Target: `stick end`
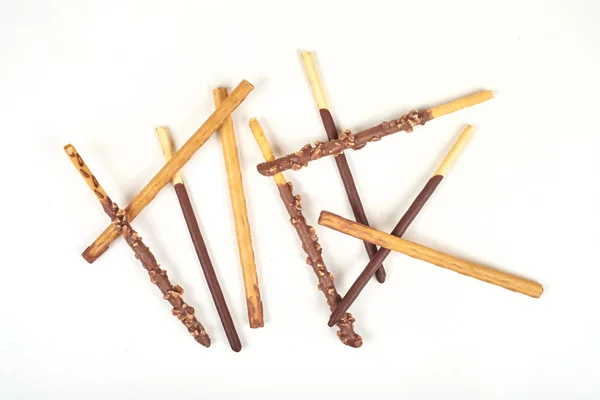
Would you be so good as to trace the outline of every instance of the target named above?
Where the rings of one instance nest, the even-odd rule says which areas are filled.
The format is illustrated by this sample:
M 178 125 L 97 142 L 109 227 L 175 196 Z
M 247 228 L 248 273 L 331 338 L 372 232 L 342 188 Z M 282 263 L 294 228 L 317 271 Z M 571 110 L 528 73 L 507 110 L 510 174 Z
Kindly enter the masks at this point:
M 375 276 L 377 281 L 382 284 L 385 283 L 387 275 L 385 270 L 382 265 L 376 272 Z
M 247 310 L 250 328 L 254 329 L 264 327 L 264 322 L 263 305 L 258 292 L 258 286 L 255 285 L 254 288 L 256 290 L 257 296 L 247 298 Z
M 76 153 L 75 148 L 72 144 L 68 144 L 64 146 L 64 149 L 68 156 L 73 157 L 75 154 Z
M 324 210 L 322 210 L 319 215 L 318 222 L 319 225 L 323 225 L 323 222 L 326 218 L 329 213 L 328 211 Z
M 251 90 L 255 89 L 254 88 L 254 85 L 249 82 L 245 79 L 243 79 L 241 83 L 245 86 L 246 86 Z
M 156 127 L 156 133 L 160 136 L 164 135 L 168 135 L 168 128 L 165 126 L 160 126 Z
M 544 291 L 544 287 L 540 284 L 539 287 L 539 291 L 535 292 L 532 297 L 536 298 L 540 298 Z
M 226 98 L 227 94 L 227 88 L 223 87 L 217 87 L 212 90 L 213 94 L 213 96 L 218 96 L 216 95 L 224 94 Z
M 95 253 L 92 248 L 92 246 L 89 246 L 81 255 L 84 259 L 85 260 L 90 264 L 94 263 L 99 256 L 103 254 L 106 250 L 107 249 L 103 249 L 100 253 Z

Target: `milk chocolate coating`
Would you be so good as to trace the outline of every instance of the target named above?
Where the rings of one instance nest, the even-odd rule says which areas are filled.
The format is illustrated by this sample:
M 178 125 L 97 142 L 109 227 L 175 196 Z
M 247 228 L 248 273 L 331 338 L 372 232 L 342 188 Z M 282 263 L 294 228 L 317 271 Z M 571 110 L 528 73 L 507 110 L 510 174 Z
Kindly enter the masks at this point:
M 367 143 L 378 141 L 383 137 L 401 131 L 412 132 L 414 126 L 419 125 L 423 125 L 433 117 L 429 111 L 421 111 L 413 110 L 398 119 L 388 122 L 384 122 L 376 126 L 356 134 L 346 131 L 337 139 L 331 140 L 325 144 L 316 140 L 314 148 L 310 143 L 306 145 L 296 152 L 272 161 L 259 164 L 257 168 L 262 175 L 271 176 L 289 169 L 298 170 L 308 165 L 308 163 L 326 156 L 333 155 L 337 156 L 347 149 L 357 150 L 365 147 Z
M 107 197 L 102 203 L 104 210 L 111 219 L 118 231 L 124 238 L 128 244 L 149 274 L 151 282 L 157 285 L 160 290 L 163 294 L 163 298 L 169 302 L 173 307 L 172 314 L 178 318 L 186 327 L 191 335 L 197 342 L 209 348 L 211 343 L 210 339 L 203 326 L 196 318 L 194 314 L 195 310 L 184 302 L 182 298 L 183 290 L 179 285 L 173 286 L 167 276 L 167 272 L 160 268 L 155 258 L 146 245 L 142 242 L 142 238 L 138 236 L 137 232 L 133 230 L 129 223 L 125 211 L 121 209 Z
M 352 304 L 369 281 L 369 280 L 391 251 L 390 249 L 380 248 L 353 284 L 336 308 L 332 313 L 328 323 L 329 326 L 333 326 L 338 319 L 345 313 Z M 439 184 L 443 180 L 443 175 L 435 175 L 429 179 L 427 183 L 402 217 L 394 229 L 391 234 L 395 236 L 401 237 L 405 232 Z
M 307 255 L 306 263 L 312 266 L 318 280 L 318 289 L 324 293 L 331 312 L 335 309 L 341 299 L 334 285 L 334 275 L 327 270 L 322 257 L 322 249 L 318 242 L 318 238 L 314 228 L 308 225 L 301 211 L 301 199 L 300 195 L 293 196 L 292 185 L 289 181 L 286 185 L 277 185 L 281 197 L 291 218 L 290 221 L 294 227 L 302 243 L 302 246 Z M 344 344 L 356 348 L 362 346 L 362 338 L 354 332 L 353 324 L 355 320 L 350 313 L 344 313 L 336 323 L 339 329 L 337 335 Z
M 364 225 L 369 226 L 367 218 L 345 155 L 343 153 L 334 158 L 336 162 L 346 193 L 356 221 Z M 328 109 L 320 109 L 320 114 L 325 130 L 330 141 L 338 139 L 338 132 L 331 114 Z M 377 246 L 364 240 L 364 245 L 370 260 L 377 251 Z M 381 284 L 386 280 L 386 273 L 382 264 L 375 274 L 377 279 Z
M 185 184 L 177 183 L 174 187 L 195 249 L 216 308 L 220 319 L 229 342 L 232 349 L 237 352 L 241 351 L 242 346 L 221 288 L 212 263 L 205 243 L 202 236 Z
M 100 202 L 105 212 L 111 219 L 117 233 L 123 236 L 125 240 L 149 274 L 151 282 L 157 285 L 166 300 L 173 306 L 172 312 L 186 327 L 195 340 L 208 348 L 211 342 L 202 324 L 196 319 L 193 308 L 188 306 L 182 299 L 183 289 L 178 285 L 173 286 L 169 280 L 166 272 L 160 268 L 155 258 L 148 248 L 130 225 L 125 211 L 119 208 L 108 196 L 73 145 L 67 144 L 64 148 L 71 161 Z

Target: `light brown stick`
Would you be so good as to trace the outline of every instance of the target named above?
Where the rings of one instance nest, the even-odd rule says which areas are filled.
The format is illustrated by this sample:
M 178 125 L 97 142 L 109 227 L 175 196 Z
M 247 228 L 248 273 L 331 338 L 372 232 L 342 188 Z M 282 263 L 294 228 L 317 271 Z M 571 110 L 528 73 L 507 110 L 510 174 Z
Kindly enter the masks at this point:
M 319 220 L 319 224 L 359 239 L 369 241 L 384 248 L 399 252 L 409 256 L 459 273 L 486 282 L 535 298 L 539 298 L 543 291 L 543 286 L 539 283 L 488 267 L 461 259 L 424 246 L 377 230 L 363 225 L 326 211 L 322 211 Z
M 182 297 L 184 290 L 178 285 L 173 286 L 167 276 L 167 272 L 161 269 L 152 253 L 129 223 L 125 212 L 119 208 L 117 204 L 111 200 L 85 163 L 75 148 L 69 144 L 64 148 L 71 161 L 99 200 L 105 212 L 109 216 L 117 231 L 125 240 L 148 273 L 152 283 L 158 287 L 164 297 L 173 307 L 172 312 L 185 326 L 197 342 L 207 347 L 212 343 L 204 328 L 195 316 L 195 310 L 184 302 Z
M 440 165 L 436 173 L 430 178 L 391 232 L 393 236 L 401 237 L 421 211 L 444 177 L 473 133 L 475 129 L 468 124 Z M 355 281 L 348 290 L 336 309 L 332 313 L 329 320 L 328 325 L 331 326 L 347 311 L 367 284 L 377 269 L 392 251 L 386 248 L 380 248 L 371 259 Z
M 226 99 L 188 140 L 173 156 L 150 181 L 131 202 L 125 210 L 129 219 L 133 220 L 142 211 L 193 155 L 221 125 L 228 116 L 240 105 L 253 89 L 252 85 L 244 79 Z M 82 254 L 83 258 L 90 263 L 94 262 L 109 246 L 119 235 L 115 227 L 111 224 Z
M 300 195 L 294 195 L 292 191 L 292 183 L 286 181 L 281 172 L 273 176 L 282 200 L 290 217 L 290 221 L 297 233 L 303 249 L 307 255 L 306 263 L 312 267 L 318 281 L 318 289 L 322 291 L 332 312 L 341 299 L 335 287 L 333 274 L 328 271 L 322 257 L 322 249 L 318 242 L 318 238 L 314 228 L 308 225 L 301 211 L 301 200 Z M 351 314 L 346 313 L 336 322 L 339 329 L 337 334 L 342 343 L 355 348 L 362 346 L 362 338 L 354 332 L 354 319 Z M 250 127 L 266 161 L 274 159 L 273 153 L 262 128 L 254 117 L 250 122 Z
M 234 220 L 239 254 L 242 271 L 246 300 L 249 323 L 251 328 L 258 328 L 264 326 L 263 306 L 260 295 L 259 284 L 252 243 L 250 227 L 245 198 L 241 170 L 232 117 L 228 116 L 220 128 L 220 136 L 222 145 L 231 202 Z M 213 90 L 214 103 L 217 108 L 228 96 L 226 88 L 218 88 Z

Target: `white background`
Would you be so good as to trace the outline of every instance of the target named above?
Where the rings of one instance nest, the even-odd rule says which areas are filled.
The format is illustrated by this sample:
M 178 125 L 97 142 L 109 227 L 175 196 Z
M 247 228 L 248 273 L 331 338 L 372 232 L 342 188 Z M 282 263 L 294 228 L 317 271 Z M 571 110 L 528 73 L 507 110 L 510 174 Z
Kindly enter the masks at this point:
M 415 399 L 598 399 L 600 395 L 598 291 L 600 224 L 598 101 L 600 86 L 600 8 L 596 1 L 389 1 L 215 2 L 31 1 L 4 0 L 0 5 L 0 111 L 2 130 L 2 247 L 0 305 L 0 399 L 322 399 L 406 398 Z M 313 50 L 337 127 L 358 131 L 416 108 L 426 108 L 484 89 L 494 89 L 494 100 L 434 121 L 409 135 L 397 134 L 348 156 L 372 226 L 390 232 L 467 122 L 479 128 L 464 153 L 405 235 L 407 239 L 535 280 L 546 288 L 538 301 L 394 253 L 387 259 L 388 283 L 371 282 L 351 309 L 365 344 L 359 350 L 343 346 L 326 324 L 329 312 L 271 179 L 260 176 L 254 167 L 262 159 L 246 123 L 251 116 L 259 117 L 278 156 L 325 137 L 300 59 L 300 50 Z M 182 285 L 214 341 L 206 350 L 189 337 L 122 240 L 90 266 L 79 255 L 109 222 L 62 150 L 65 144 L 74 143 L 111 197 L 124 207 L 164 163 L 154 128 L 168 125 L 179 147 L 213 111 L 212 87 L 233 87 L 245 77 L 256 87 L 234 116 L 266 319 L 264 329 L 249 329 L 219 136 L 215 134 L 184 168 L 184 176 L 244 347 L 239 355 L 229 350 L 170 184 L 133 223 L 175 282 Z M 314 225 L 321 209 L 352 216 L 332 158 L 286 174 L 302 196 L 307 219 Z M 326 262 L 343 294 L 368 261 L 361 242 L 318 226 Z

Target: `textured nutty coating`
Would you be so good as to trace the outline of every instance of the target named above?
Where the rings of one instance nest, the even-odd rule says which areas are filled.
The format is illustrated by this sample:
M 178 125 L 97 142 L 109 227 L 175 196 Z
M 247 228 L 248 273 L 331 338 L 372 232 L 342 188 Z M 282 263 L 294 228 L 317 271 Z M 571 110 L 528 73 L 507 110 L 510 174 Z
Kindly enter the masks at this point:
M 134 252 L 137 258 L 148 272 L 151 282 L 158 286 L 164 297 L 173 307 L 172 314 L 178 318 L 185 326 L 193 338 L 199 343 L 207 347 L 211 344 L 210 338 L 202 325 L 194 315 L 195 311 L 193 307 L 187 305 L 183 300 L 182 295 L 184 291 L 179 285 L 173 286 L 167 276 L 167 272 L 161 269 L 149 248 L 142 242 L 142 238 L 133 230 L 128 221 L 125 211 L 121 209 L 107 197 L 102 204 L 106 213 L 110 216 L 112 222 Z
M 172 313 L 185 325 L 192 337 L 199 343 L 207 347 L 211 345 L 211 340 L 200 322 L 194 317 L 195 310 L 182 300 L 183 289 L 178 285 L 173 286 L 169 280 L 166 272 L 160 268 L 155 258 L 146 245 L 142 242 L 142 238 L 131 228 L 125 211 L 119 208 L 117 204 L 112 201 L 94 176 L 77 151 L 72 145 L 66 145 L 65 150 L 72 162 L 102 205 L 105 212 L 110 218 L 118 233 L 122 235 L 149 274 L 151 282 L 158 286 L 164 297 L 173 307 Z
M 383 122 L 376 126 L 361 132 L 354 134 L 347 130 L 337 139 L 324 143 L 316 141 L 314 147 L 310 144 L 305 145 L 298 151 L 272 161 L 259 164 L 257 168 L 262 175 L 271 176 L 289 169 L 298 170 L 308 165 L 308 163 L 326 156 L 332 155 L 336 156 L 348 149 L 358 150 L 366 146 L 367 143 L 381 140 L 382 137 L 401 131 L 412 132 L 414 126 L 423 125 L 428 121 L 432 119 L 431 113 L 427 111 L 412 110 L 398 119 L 387 122 Z
M 334 285 L 334 275 L 328 271 L 325 265 L 321 254 L 322 250 L 318 242 L 318 238 L 314 228 L 308 225 L 301 211 L 301 199 L 300 195 L 293 196 L 292 183 L 288 182 L 284 185 L 277 185 L 281 197 L 290 216 L 290 220 L 302 242 L 302 246 L 308 257 L 306 261 L 313 269 L 318 279 L 318 289 L 322 291 L 325 296 L 331 312 L 336 308 L 341 299 Z M 354 332 L 353 324 L 355 320 L 350 313 L 345 313 L 336 324 L 340 330 L 336 333 L 344 344 L 356 348 L 362 346 L 362 338 Z

